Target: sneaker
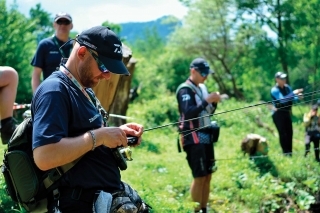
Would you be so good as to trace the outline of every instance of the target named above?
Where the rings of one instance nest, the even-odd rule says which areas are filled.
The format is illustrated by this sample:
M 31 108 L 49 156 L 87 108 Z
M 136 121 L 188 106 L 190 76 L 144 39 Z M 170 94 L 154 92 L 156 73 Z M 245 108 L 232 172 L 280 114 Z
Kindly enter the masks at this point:
M 6 123 L 5 125 L 1 127 L 0 131 L 1 135 L 1 138 L 2 144 L 8 144 L 9 141 L 11 137 L 17 126 L 15 123 L 14 119 L 13 118 L 11 119 L 7 122 Z

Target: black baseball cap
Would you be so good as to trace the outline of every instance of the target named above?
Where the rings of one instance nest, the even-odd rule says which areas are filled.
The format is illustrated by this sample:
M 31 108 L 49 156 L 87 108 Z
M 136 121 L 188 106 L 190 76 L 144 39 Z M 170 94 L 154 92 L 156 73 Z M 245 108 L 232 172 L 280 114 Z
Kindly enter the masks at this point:
M 77 35 L 76 40 L 79 44 L 95 51 L 98 53 L 98 58 L 105 66 L 109 71 L 116 74 L 125 75 L 131 75 L 122 61 L 123 56 L 122 53 L 122 43 L 114 32 L 107 27 L 101 26 L 97 26 L 86 30 L 81 33 Z
M 71 22 L 72 22 L 72 18 L 70 14 L 64 12 L 60 12 L 58 13 L 57 13 L 54 19 L 54 22 L 57 22 L 58 20 L 63 18 L 69 20 Z
M 285 79 L 287 76 L 288 75 L 282 72 L 278 72 L 275 74 L 275 78 Z
M 210 69 L 210 67 L 208 63 L 205 59 L 201 58 L 197 58 L 193 60 L 190 65 L 190 68 L 194 68 L 199 72 L 200 72 L 202 76 L 207 75 L 211 73 L 215 73 Z

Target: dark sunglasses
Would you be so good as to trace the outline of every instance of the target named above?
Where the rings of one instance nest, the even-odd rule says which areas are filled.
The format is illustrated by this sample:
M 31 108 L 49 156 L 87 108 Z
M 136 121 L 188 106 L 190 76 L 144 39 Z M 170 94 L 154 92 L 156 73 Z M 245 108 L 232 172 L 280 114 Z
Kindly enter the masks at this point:
M 207 77 L 209 74 L 209 72 L 200 70 L 196 68 L 194 69 L 199 73 L 201 73 L 199 74 L 203 77 Z
M 110 72 L 105 66 L 98 58 L 98 55 L 97 55 L 88 48 L 87 49 L 91 54 L 93 58 L 94 58 L 98 65 L 99 70 L 104 73 L 106 73 Z
M 60 19 L 55 22 L 59 25 L 68 25 L 72 22 L 66 19 Z

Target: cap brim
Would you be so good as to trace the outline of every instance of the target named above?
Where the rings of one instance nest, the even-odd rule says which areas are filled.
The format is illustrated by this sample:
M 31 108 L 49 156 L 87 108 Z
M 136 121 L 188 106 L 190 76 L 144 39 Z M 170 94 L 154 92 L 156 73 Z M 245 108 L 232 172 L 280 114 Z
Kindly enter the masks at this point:
M 113 59 L 105 57 L 101 55 L 98 56 L 98 57 L 101 61 L 111 73 L 117 74 L 130 76 L 130 74 L 123 62 L 120 60 Z
M 278 76 L 278 78 L 282 79 L 286 79 L 287 75 L 285 74 L 280 74 L 282 75 Z
M 56 18 L 55 19 L 54 21 L 56 21 L 54 22 L 58 21 L 58 20 L 63 18 L 69 20 L 71 23 L 72 21 L 72 19 L 68 16 L 60 16 Z
M 215 72 L 213 70 L 209 69 L 197 69 L 201 72 L 205 72 L 209 74 L 213 74 Z

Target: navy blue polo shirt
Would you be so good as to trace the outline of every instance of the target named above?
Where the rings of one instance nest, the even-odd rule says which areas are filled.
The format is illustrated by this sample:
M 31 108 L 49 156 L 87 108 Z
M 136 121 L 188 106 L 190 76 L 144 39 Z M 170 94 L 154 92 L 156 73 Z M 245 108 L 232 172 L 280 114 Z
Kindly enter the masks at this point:
M 47 144 L 58 143 L 63 137 L 75 137 L 81 135 L 90 130 L 96 129 L 102 127 L 102 117 L 96 108 L 81 91 L 65 74 L 60 71 L 56 71 L 43 82 L 39 87 L 33 98 L 31 107 L 33 123 L 33 149 Z M 87 189 L 102 189 L 108 191 L 118 190 L 120 187 L 120 173 L 110 148 L 103 146 L 99 146 L 93 151 L 87 152 L 74 167 L 65 174 L 62 178 L 61 185 L 71 187 L 79 187 Z M 93 94 L 91 88 L 86 90 Z
M 59 46 L 60 47 L 66 42 L 64 42 L 60 40 L 55 36 L 41 40 L 38 46 L 35 54 L 31 62 L 32 67 L 33 66 L 39 67 L 42 69 L 43 73 L 43 79 L 46 79 L 52 72 L 56 71 L 59 66 L 61 61 L 62 55 L 60 51 L 61 50 L 66 58 L 68 58 L 70 54 L 72 47 L 72 42 L 69 42 L 59 50 Z

